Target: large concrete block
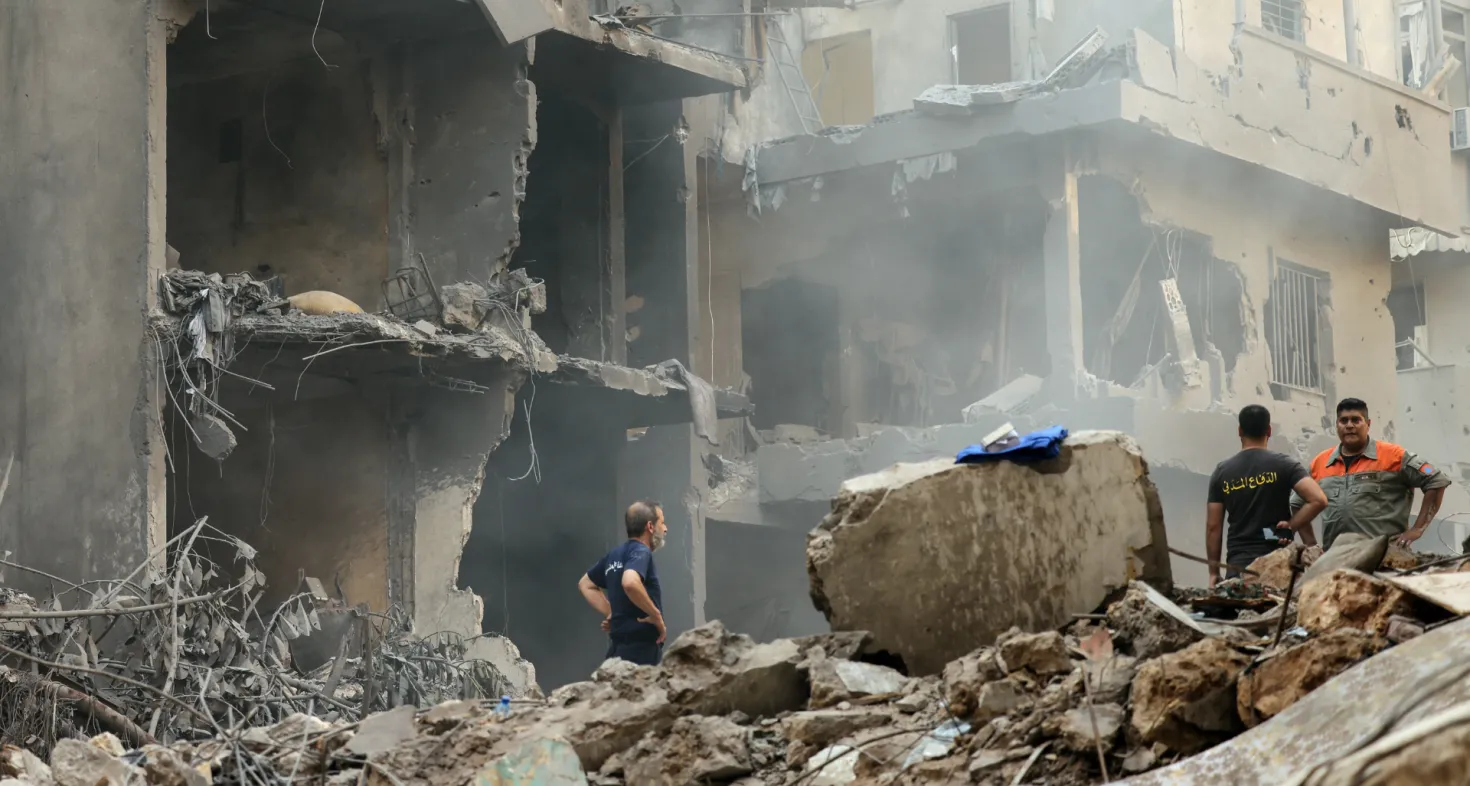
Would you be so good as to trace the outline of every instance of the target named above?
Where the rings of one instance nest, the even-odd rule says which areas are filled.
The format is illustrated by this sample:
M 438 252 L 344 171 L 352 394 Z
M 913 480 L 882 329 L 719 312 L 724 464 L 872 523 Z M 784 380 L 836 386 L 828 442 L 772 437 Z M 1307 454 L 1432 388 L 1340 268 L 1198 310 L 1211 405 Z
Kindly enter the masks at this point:
M 874 636 L 873 648 L 898 653 L 914 674 L 939 672 L 946 663 L 991 642 L 1012 625 L 1038 632 L 1066 624 L 1074 613 L 1093 611 L 1110 591 L 1137 577 L 1157 583 L 1171 580 L 1161 507 L 1140 449 L 1130 437 L 1117 432 L 1081 432 L 1068 439 L 1058 460 L 1039 465 L 955 465 L 950 458 L 897 466 L 845 482 L 830 514 L 808 538 L 807 562 L 813 600 L 835 630 L 869 630 Z

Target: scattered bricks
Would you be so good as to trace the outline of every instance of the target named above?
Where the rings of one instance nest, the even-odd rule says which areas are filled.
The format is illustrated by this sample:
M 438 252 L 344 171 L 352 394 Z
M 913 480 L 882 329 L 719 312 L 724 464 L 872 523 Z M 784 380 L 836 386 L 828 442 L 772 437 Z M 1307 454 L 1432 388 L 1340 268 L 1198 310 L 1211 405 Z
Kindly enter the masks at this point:
M 1315 637 L 1260 662 L 1241 676 L 1238 682 L 1237 697 L 1238 714 L 1247 727 L 1253 727 L 1275 716 L 1335 676 L 1383 649 L 1387 642 L 1366 632 L 1351 628 L 1343 628 Z
M 1192 753 L 1229 738 L 1243 728 L 1236 712 L 1236 680 L 1251 659 L 1222 640 L 1209 638 L 1180 651 L 1163 656 L 1142 665 L 1132 687 L 1132 729 L 1144 742 L 1158 742 L 1177 752 Z
M 1410 597 L 1402 590 L 1388 582 L 1354 570 L 1336 570 L 1312 580 L 1303 587 L 1298 600 L 1298 624 L 1315 633 L 1324 633 L 1346 627 L 1358 628 L 1379 636 L 1387 635 L 1390 617 L 1406 615 L 1410 607 Z
M 1013 671 L 1025 669 L 1040 676 L 1046 676 L 1070 673 L 1073 667 L 1066 644 L 1061 634 L 1054 631 L 1032 634 L 1022 633 L 1019 628 L 1013 628 L 997 640 L 1002 661 L 1006 670 Z

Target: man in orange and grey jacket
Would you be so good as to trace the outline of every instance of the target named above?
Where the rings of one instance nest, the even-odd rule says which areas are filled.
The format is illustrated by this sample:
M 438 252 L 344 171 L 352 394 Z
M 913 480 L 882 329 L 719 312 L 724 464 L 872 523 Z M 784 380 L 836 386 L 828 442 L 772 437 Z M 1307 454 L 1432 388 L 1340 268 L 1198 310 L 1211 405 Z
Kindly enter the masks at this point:
M 1322 451 L 1312 462 L 1310 472 L 1328 498 L 1328 506 L 1321 516 L 1323 523 L 1323 548 L 1330 549 L 1337 538 L 1345 533 L 1357 533 L 1373 537 L 1390 536 L 1397 545 L 1407 548 L 1422 536 L 1440 508 L 1449 480 L 1441 471 L 1399 445 L 1373 439 L 1369 434 L 1371 424 L 1367 404 L 1360 399 L 1348 398 L 1338 403 L 1336 428 L 1340 443 L 1338 447 Z M 1411 528 L 1409 522 L 1415 488 L 1422 490 L 1423 498 L 1417 518 Z M 1304 503 L 1295 493 L 1290 501 L 1293 512 Z

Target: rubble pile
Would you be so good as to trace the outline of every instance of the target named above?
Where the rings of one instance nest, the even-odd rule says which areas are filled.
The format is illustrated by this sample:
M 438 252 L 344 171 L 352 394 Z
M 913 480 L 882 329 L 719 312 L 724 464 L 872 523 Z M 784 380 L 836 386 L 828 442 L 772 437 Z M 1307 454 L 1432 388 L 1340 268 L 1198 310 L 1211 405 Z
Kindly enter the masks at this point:
M 161 740 L 212 738 L 234 729 L 276 724 L 297 713 L 321 715 L 321 722 L 351 722 L 375 711 L 405 704 L 432 704 L 451 698 L 501 696 L 508 681 L 489 663 L 465 658 L 466 643 L 447 635 L 416 636 L 401 613 L 372 614 L 328 598 L 313 578 L 278 606 L 264 607 L 265 577 L 254 564 L 255 550 L 239 539 L 214 528 L 204 519 L 173 538 L 168 572 L 154 571 L 148 562 L 123 579 L 74 585 L 52 578 L 55 594 L 43 600 L 0 587 L 0 742 L 45 758 L 65 739 L 106 731 L 134 749 Z M 337 633 L 329 662 L 303 674 L 292 652 L 325 629 Z M 6 570 L 26 569 L 8 561 Z
M 1171 589 L 1152 485 L 1132 442 L 1120 434 L 1077 434 L 1055 462 L 1046 465 L 910 466 L 851 481 L 808 545 L 814 597 L 841 629 L 862 618 L 877 627 L 759 643 L 713 622 L 679 635 L 656 668 L 608 660 L 585 682 L 512 698 L 494 668 L 465 660 L 462 642 L 417 638 L 394 616 L 347 609 L 310 580 L 283 602 L 266 607 L 251 547 L 201 522 L 173 539 L 168 571 L 153 575 L 148 563 L 123 580 L 63 588 L 47 601 L 0 594 L 0 773 L 1 786 L 254 786 L 310 780 L 331 786 L 485 784 L 806 786 L 1045 783 L 1054 786 L 1185 783 L 1461 783 L 1470 766 L 1463 730 L 1470 715 L 1470 670 L 1457 654 L 1470 644 L 1470 589 L 1456 560 L 1391 554 L 1385 540 L 1348 542 L 1324 554 L 1292 546 L 1260 559 L 1246 575 L 1207 589 Z M 944 554 L 964 543 L 991 544 L 998 554 Z M 1075 507 L 1066 499 L 1090 488 L 1107 489 Z M 1024 528 L 1000 517 L 1030 505 Z M 327 648 L 313 638 L 340 631 Z M 1146 568 L 1159 586 L 1133 578 Z M 973 599 L 993 616 L 962 607 Z
M 521 784 L 810 786 L 854 784 L 1092 784 L 1144 773 L 1216 746 L 1250 727 L 1269 731 L 1275 718 L 1344 671 L 1393 645 L 1381 635 L 1351 626 L 1316 632 L 1295 629 L 1273 648 L 1270 636 L 1200 618 L 1137 582 L 1101 614 L 1089 615 L 1059 631 L 1024 632 L 1015 627 L 929 676 L 908 676 L 863 632 L 844 632 L 759 644 L 714 622 L 687 632 L 671 643 L 658 668 L 608 660 L 588 681 L 562 687 L 546 698 L 455 700 L 435 704 L 429 695 L 402 693 L 403 705 L 372 715 L 280 711 L 244 718 L 215 715 L 220 729 L 206 735 L 197 727 L 165 744 L 123 744 L 115 735 L 57 741 L 48 767 L 41 758 L 13 749 L 0 759 L 0 775 L 37 786 L 146 782 L 160 786 L 255 783 L 306 778 L 330 784 Z M 1343 621 L 1372 618 L 1319 613 L 1350 593 L 1307 588 L 1301 612 Z M 1328 586 L 1361 586 L 1361 576 L 1341 571 L 1319 579 Z

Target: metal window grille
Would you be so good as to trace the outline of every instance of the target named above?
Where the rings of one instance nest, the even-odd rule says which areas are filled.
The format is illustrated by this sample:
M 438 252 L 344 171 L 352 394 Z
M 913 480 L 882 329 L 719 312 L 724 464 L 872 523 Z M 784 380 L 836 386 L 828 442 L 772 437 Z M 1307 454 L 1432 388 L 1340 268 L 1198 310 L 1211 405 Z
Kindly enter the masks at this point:
M 1268 31 L 1296 41 L 1304 41 L 1302 1 L 1298 0 L 1261 0 L 1262 26 Z
M 1278 267 L 1272 286 L 1269 317 L 1270 332 L 1269 339 L 1272 361 L 1272 383 L 1313 392 L 1322 392 L 1322 377 L 1319 347 L 1319 316 L 1324 285 L 1322 277 L 1294 268 Z

